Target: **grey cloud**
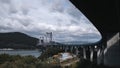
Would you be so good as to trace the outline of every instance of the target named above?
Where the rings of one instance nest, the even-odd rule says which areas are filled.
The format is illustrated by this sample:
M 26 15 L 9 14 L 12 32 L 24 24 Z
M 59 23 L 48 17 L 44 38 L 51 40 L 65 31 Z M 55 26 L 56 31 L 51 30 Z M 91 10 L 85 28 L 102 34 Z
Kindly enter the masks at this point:
M 80 11 L 73 6 L 69 1 L 70 0 L 36 0 L 32 1 L 26 0 L 0 0 L 0 32 L 14 31 L 21 32 L 25 33 L 31 36 L 33 36 L 39 38 L 39 36 L 45 34 L 47 32 L 52 31 L 54 36 L 55 37 L 53 37 L 55 41 L 68 41 L 83 40 L 80 38 L 83 38 L 88 41 L 87 38 L 89 38 L 98 39 L 100 36 L 96 29 L 89 23 L 91 22 L 87 20 Z M 98 34 L 98 36 L 96 35 L 93 34 Z M 2 4 L 5 3 L 6 5 Z M 90 34 L 87 34 L 88 33 Z
M 2 3 L 10 3 L 10 0 L 0 0 Z
M 4 31 L 9 29 L 10 30 L 13 28 L 9 27 L 0 26 L 0 31 Z
M 66 2 L 66 0 L 60 0 L 62 1 L 58 0 L 53 0 L 54 4 L 51 5 L 51 11 L 54 11 L 52 12 L 56 11 L 62 13 L 63 13 L 65 9 L 64 6 L 64 2 Z M 49 1 L 50 1 L 50 0 L 46 0 Z M 51 1 L 51 2 L 52 2 L 53 1 Z
M 69 14 L 79 20 L 81 17 L 80 11 L 79 13 L 77 12 L 74 11 L 76 10 L 70 9 L 68 11 Z
M 58 6 L 59 2 L 58 4 L 54 5 L 53 4 L 52 11 L 56 11 L 63 12 L 65 10 L 61 8 L 63 7 L 59 5 Z
M 18 12 L 17 11 L 17 10 L 12 8 L 11 6 L 11 9 L 8 11 L 13 14 Z
M 74 20 L 71 20 L 71 24 L 79 25 L 78 24 L 80 23 Z
M 24 15 L 27 15 L 29 11 L 28 9 L 23 9 L 22 11 Z
M 26 27 L 29 26 L 32 21 L 29 19 L 17 19 L 22 25 Z

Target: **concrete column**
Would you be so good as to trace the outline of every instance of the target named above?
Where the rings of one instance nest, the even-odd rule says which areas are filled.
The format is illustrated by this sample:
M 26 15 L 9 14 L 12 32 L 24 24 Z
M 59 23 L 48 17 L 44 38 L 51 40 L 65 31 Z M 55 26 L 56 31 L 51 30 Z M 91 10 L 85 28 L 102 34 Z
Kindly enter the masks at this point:
M 101 49 L 98 49 L 97 54 L 97 63 L 98 65 L 102 63 L 101 58 L 102 60 L 101 53 Z
M 63 45 L 62 48 L 63 50 Z
M 63 51 L 64 50 L 64 46 L 62 46 Z
M 60 46 L 60 49 L 62 49 L 62 46 Z
M 71 53 L 73 53 L 73 46 L 71 46 L 70 49 L 71 49 Z
M 78 57 L 79 50 L 78 52 L 78 47 L 76 47 L 76 54 Z
M 93 52 L 94 52 L 92 47 L 90 47 L 90 60 L 92 63 L 93 59 Z
M 66 45 L 65 50 L 65 52 L 67 52 L 67 48 L 68 49 Z
M 86 59 L 86 51 L 84 47 L 83 48 L 83 58 Z

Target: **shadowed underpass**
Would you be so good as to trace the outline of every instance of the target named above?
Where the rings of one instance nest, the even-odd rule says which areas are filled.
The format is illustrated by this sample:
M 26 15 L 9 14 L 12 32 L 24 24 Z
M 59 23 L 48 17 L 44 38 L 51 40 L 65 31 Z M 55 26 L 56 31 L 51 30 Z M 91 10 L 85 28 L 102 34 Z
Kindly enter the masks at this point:
M 114 37 L 114 35 L 118 33 L 119 34 L 118 32 L 120 31 L 119 28 L 120 19 L 118 18 L 120 18 L 119 11 L 120 13 L 119 8 L 119 2 L 120 4 L 119 0 L 109 1 L 111 0 L 99 0 L 101 1 L 93 0 L 69 0 L 87 17 L 90 20 L 100 32 L 102 36 L 101 44 L 102 46 L 102 50 L 99 51 L 103 52 L 100 54 L 102 55 L 101 58 L 102 64 L 104 64 L 111 67 L 117 67 L 119 68 L 120 66 L 120 58 L 117 57 L 120 57 L 120 43 L 118 42 L 120 42 L 118 39 L 116 43 L 112 44 L 112 43 L 117 40 L 112 40 L 110 44 L 107 44 L 108 40 Z M 115 37 L 118 38 L 120 37 L 120 36 Z M 106 51 L 104 54 L 104 50 Z M 112 47 L 109 47 L 110 46 Z

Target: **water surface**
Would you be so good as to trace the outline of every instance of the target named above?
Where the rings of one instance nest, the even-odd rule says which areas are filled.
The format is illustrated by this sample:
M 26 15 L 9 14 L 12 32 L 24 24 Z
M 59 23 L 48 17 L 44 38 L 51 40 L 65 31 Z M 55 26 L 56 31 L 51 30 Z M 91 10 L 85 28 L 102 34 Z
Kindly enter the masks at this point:
M 42 53 L 38 50 L 0 50 L 0 54 L 5 54 L 3 53 L 11 55 L 17 55 L 26 56 L 31 55 L 37 57 L 39 57 L 41 54 Z

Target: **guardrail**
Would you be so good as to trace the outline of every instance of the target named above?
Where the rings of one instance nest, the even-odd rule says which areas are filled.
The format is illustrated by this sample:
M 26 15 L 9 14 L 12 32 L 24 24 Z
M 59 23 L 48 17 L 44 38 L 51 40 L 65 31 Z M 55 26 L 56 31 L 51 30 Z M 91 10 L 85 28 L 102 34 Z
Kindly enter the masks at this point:
M 107 41 L 107 48 L 111 47 L 113 45 L 118 41 L 119 41 L 120 37 L 119 36 L 119 31 L 117 34 L 113 36 L 110 40 Z

